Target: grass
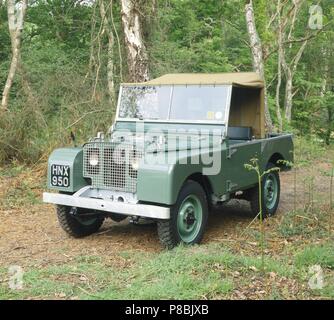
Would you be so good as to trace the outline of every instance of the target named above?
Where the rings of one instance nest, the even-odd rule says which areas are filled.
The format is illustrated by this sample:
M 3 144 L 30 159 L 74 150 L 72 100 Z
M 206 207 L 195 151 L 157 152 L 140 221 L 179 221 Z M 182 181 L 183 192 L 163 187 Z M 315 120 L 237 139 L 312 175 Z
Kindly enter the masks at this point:
M 325 145 L 321 143 L 313 136 L 304 137 L 298 136 L 294 136 L 294 142 L 295 158 L 300 166 L 304 166 L 312 164 L 312 161 L 316 160 L 325 156 L 328 149 Z
M 27 205 L 35 205 L 41 203 L 40 191 L 44 186 L 45 182 L 43 178 L 35 179 L 36 172 L 27 167 L 18 164 L 14 162 L 12 166 L 8 166 L 0 168 L 0 178 L 6 179 L 7 183 L 4 186 L 3 191 L 2 189 L 3 195 L 2 197 L 0 193 L 0 207 L 5 209 L 9 209 L 14 208 L 23 207 Z
M 226 277 L 220 265 L 228 265 L 233 262 L 233 257 L 226 251 L 220 256 L 202 252 L 202 248 L 192 248 L 190 252 L 187 248 L 181 247 L 169 252 L 163 252 L 157 255 L 151 254 L 144 255 L 132 253 L 132 260 L 136 261 L 134 265 L 129 268 L 118 270 L 110 266 L 106 267 L 101 260 L 84 257 L 78 258 L 75 263 L 48 267 L 44 269 L 27 269 L 24 278 L 25 286 L 23 290 L 11 290 L 2 284 L 0 295 L 2 299 L 19 298 L 25 298 L 40 296 L 47 298 L 55 298 L 61 294 L 67 297 L 76 296 L 83 299 L 97 298 L 102 299 L 174 299 L 211 298 L 219 295 L 224 296 L 233 289 L 233 283 L 229 276 Z M 6 270 L 2 269 L 1 274 L 4 279 Z
M 334 269 L 334 243 L 326 243 L 319 245 L 313 245 L 308 247 L 304 249 L 296 255 L 296 265 L 299 267 L 316 265 L 317 264 L 324 268 Z
M 319 210 L 313 213 L 301 209 L 295 211 L 287 212 L 282 218 L 281 222 L 277 228 L 279 235 L 285 238 L 289 238 L 299 236 L 316 237 L 320 237 L 324 236 L 328 234 L 327 227 L 326 223 L 328 214 Z
M 34 298 L 53 299 L 61 298 L 66 299 L 220 299 L 229 298 L 237 288 L 249 286 L 257 277 L 261 286 L 274 274 L 277 279 L 283 279 L 283 287 L 278 280 L 271 283 L 266 298 L 271 299 L 280 299 L 287 294 L 285 284 L 289 281 L 297 281 L 301 283 L 307 281 L 305 267 L 319 263 L 325 268 L 333 268 L 334 262 L 332 245 L 307 247 L 296 254 L 293 265 L 285 258 L 278 258 L 265 257 L 265 272 L 260 271 L 262 257 L 236 254 L 221 245 L 209 244 L 190 248 L 182 246 L 178 247 L 171 251 L 154 254 L 140 254 L 133 252 L 129 258 L 133 263 L 129 268 L 118 268 L 114 266 L 106 265 L 101 257 L 79 257 L 71 263 L 38 268 L 34 267 L 26 268 L 24 275 L 24 284 L 22 290 L 11 290 L 7 285 L 8 277 L 6 268 L 0 268 L 0 299 L 30 299 Z M 329 283 L 323 290 L 309 292 L 310 296 L 330 298 L 334 297 L 334 286 Z
M 41 203 L 40 197 L 32 190 L 28 182 L 23 181 L 20 186 L 14 189 L 10 189 L 6 194 L 4 198 L 5 199 L 0 199 L 0 205 L 5 208 L 12 208 L 17 207 L 24 206 L 28 204 L 32 205 Z

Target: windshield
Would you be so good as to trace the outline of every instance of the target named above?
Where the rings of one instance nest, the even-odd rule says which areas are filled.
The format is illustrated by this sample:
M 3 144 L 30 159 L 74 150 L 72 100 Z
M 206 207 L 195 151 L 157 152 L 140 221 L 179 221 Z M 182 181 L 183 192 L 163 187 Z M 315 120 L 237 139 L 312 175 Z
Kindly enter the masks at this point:
M 229 86 L 199 85 L 180 85 L 176 86 L 123 86 L 120 102 L 118 118 L 123 119 L 162 120 L 163 121 L 169 120 L 173 121 L 182 120 L 189 120 L 211 122 L 223 122 L 225 117 L 229 88 Z

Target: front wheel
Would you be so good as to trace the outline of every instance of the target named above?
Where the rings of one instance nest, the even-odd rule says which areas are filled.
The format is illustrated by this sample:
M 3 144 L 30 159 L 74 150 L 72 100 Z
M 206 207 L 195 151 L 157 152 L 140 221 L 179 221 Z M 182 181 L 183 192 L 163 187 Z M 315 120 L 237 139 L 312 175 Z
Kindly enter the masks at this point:
M 92 234 L 98 231 L 104 221 L 104 217 L 88 214 L 87 210 L 83 209 L 65 206 L 57 205 L 57 215 L 59 223 L 63 230 L 69 235 L 75 238 L 85 237 Z
M 269 172 L 264 175 L 262 182 L 261 198 L 262 202 L 262 217 L 265 218 L 274 215 L 276 212 L 278 207 L 280 196 L 280 180 L 278 170 L 274 170 Z M 257 214 L 260 219 L 259 211 L 260 213 L 260 200 L 259 189 L 258 185 L 250 190 L 250 202 L 252 211 L 255 217 Z M 275 167 L 271 162 L 267 167 L 266 171 Z
M 158 234 L 160 241 L 164 247 L 170 249 L 181 243 L 189 244 L 190 245 L 199 243 L 202 240 L 207 222 L 208 214 L 208 206 L 206 194 L 205 192 L 199 183 L 190 180 L 185 183 L 180 192 L 175 205 L 171 209 L 171 215 L 169 220 L 164 220 L 158 221 L 157 227 L 158 229 Z

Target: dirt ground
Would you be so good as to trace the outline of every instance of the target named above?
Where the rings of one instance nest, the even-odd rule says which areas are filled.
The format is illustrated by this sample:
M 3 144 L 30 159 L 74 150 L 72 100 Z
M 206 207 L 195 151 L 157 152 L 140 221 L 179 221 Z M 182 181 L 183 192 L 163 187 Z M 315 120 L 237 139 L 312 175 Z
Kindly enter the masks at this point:
M 114 265 L 126 263 L 118 253 L 126 251 L 158 252 L 162 250 L 158 240 L 155 225 L 131 225 L 127 219 L 119 224 L 107 219 L 98 233 L 83 239 L 71 239 L 59 227 L 55 213 L 54 206 L 40 203 L 34 204 L 24 204 L 17 206 L 0 208 L 0 266 L 5 267 L 14 264 L 24 266 L 28 265 L 41 268 L 51 264 L 66 263 L 80 256 L 101 256 Z M 203 243 L 213 242 L 224 243 L 231 247 L 236 240 L 240 240 L 244 237 L 243 232 L 252 220 L 247 202 L 234 200 L 222 208 L 211 213 Z M 281 198 L 278 212 L 276 216 L 266 220 L 266 228 L 274 228 L 279 223 L 283 215 L 294 207 L 294 172 L 281 172 Z M 20 188 L 21 183 L 28 180 L 32 191 L 41 198 L 40 182 L 44 179 L 42 175 L 37 173 L 35 177 L 30 171 L 29 175 L 23 172 L 15 177 L 0 176 L 0 197 L 6 197 L 9 189 Z M 297 191 L 298 195 L 297 204 L 299 206 L 303 197 L 307 197 L 306 187 L 301 178 L 309 174 L 299 169 L 298 174 L 298 180 Z M 325 177 L 318 177 L 315 181 L 316 188 L 317 194 L 327 196 L 326 184 L 321 183 Z M 322 162 L 306 170 L 327 170 L 331 166 L 326 162 Z M 276 245 L 274 250 L 281 250 Z M 39 181 L 36 186 L 35 181 Z

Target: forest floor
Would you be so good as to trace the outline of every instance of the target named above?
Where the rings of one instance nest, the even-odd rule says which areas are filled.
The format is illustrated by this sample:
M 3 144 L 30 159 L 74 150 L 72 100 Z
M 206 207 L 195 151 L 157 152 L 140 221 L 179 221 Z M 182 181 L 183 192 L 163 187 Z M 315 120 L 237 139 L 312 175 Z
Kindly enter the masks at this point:
M 126 220 L 118 224 L 107 219 L 98 233 L 83 239 L 70 239 L 59 227 L 53 206 L 42 203 L 41 197 L 45 184 L 45 166 L 26 167 L 16 164 L 0 169 L 0 299 L 292 299 L 334 299 L 334 257 L 333 232 L 334 212 L 330 213 L 329 193 L 330 187 L 330 171 L 334 156 L 334 149 L 320 149 L 311 157 L 309 151 L 302 155 L 303 160 L 296 170 L 296 197 L 294 191 L 295 171 L 281 172 L 281 199 L 279 209 L 276 215 L 265 220 L 264 261 L 262 265 L 260 239 L 260 224 L 258 220 L 252 222 L 248 203 L 236 199 L 210 214 L 208 226 L 202 245 L 190 247 L 180 246 L 170 251 L 163 250 L 159 244 L 155 224 L 133 225 Z M 23 271 L 23 288 L 11 289 L 9 285 L 11 279 L 10 266 L 20 266 Z M 317 273 L 311 269 L 322 267 Z

